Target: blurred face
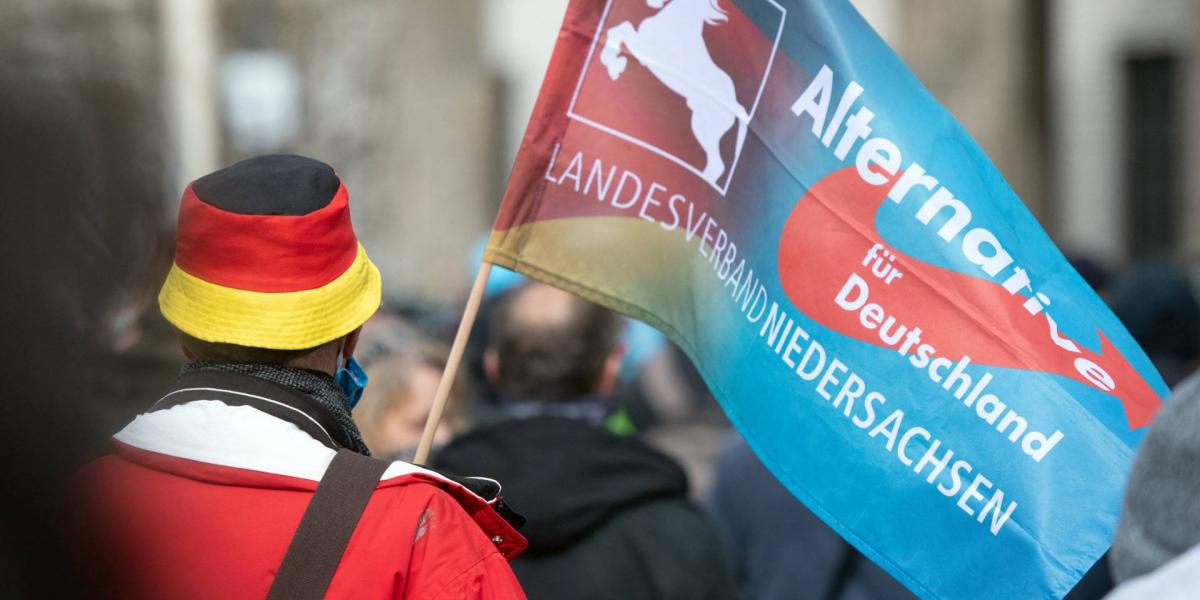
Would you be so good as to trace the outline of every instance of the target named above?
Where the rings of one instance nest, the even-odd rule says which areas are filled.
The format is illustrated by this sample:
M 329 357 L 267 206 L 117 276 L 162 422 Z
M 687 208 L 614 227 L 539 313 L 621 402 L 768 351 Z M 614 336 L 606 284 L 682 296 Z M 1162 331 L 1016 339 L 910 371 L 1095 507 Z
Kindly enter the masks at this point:
M 390 396 L 379 400 L 386 402 L 388 408 L 378 413 L 377 421 L 364 428 L 367 443 L 374 453 L 383 456 L 391 456 L 408 451 L 418 444 L 439 383 L 441 371 L 428 366 L 416 366 L 408 373 L 408 377 L 385 390 L 380 390 Z M 452 433 L 443 421 L 438 430 L 435 443 L 443 443 L 449 440 Z

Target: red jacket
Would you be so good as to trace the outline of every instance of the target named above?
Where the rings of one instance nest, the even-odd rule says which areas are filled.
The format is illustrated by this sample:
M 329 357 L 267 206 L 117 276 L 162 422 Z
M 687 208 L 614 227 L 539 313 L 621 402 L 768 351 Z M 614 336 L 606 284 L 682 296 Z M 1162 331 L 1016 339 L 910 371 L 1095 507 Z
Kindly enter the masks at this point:
M 78 501 L 85 554 L 113 596 L 124 598 L 189 598 L 263 599 L 304 511 L 334 451 L 287 422 L 247 406 L 231 406 L 215 401 L 199 401 L 140 416 L 114 437 L 114 452 L 91 463 L 81 474 Z M 525 541 L 484 499 L 436 473 L 397 461 L 386 471 L 365 510 L 331 582 L 326 598 L 385 599 L 498 599 L 525 598 L 506 561 L 524 549 Z

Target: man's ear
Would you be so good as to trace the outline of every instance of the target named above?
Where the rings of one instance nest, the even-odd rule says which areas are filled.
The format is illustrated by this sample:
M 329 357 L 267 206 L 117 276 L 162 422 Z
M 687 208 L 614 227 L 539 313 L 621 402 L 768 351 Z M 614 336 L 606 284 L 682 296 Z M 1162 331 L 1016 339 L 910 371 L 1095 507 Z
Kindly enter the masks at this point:
M 348 359 L 353 355 L 357 345 L 362 328 L 361 326 L 360 326 L 346 336 L 346 340 L 342 350 L 342 358 Z
M 490 348 L 485 351 L 483 358 L 483 364 L 484 374 L 490 384 L 495 385 L 499 378 L 499 361 L 497 352 Z
M 618 343 L 606 359 L 604 363 L 596 389 L 596 394 L 602 396 L 611 394 L 615 391 L 626 348 L 624 343 Z

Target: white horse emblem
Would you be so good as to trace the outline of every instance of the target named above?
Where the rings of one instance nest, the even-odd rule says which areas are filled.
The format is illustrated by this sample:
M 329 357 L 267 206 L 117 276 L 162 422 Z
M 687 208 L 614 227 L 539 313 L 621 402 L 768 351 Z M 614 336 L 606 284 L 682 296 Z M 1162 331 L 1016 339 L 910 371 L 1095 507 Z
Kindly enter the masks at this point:
M 622 46 L 666 87 L 684 98 L 691 113 L 691 131 L 707 157 L 701 176 L 714 185 L 726 170 L 726 165 L 721 156 L 720 141 L 736 121 L 738 125 L 735 154 L 739 153 L 745 138 L 749 117 L 745 108 L 738 102 L 732 78 L 715 63 L 702 36 L 705 25 L 717 26 L 729 19 L 717 0 L 646 0 L 648 6 L 661 10 L 644 20 L 636 28 L 628 21 L 608 29 L 600 59 L 613 81 L 617 80 L 625 69 L 628 61 L 622 54 Z

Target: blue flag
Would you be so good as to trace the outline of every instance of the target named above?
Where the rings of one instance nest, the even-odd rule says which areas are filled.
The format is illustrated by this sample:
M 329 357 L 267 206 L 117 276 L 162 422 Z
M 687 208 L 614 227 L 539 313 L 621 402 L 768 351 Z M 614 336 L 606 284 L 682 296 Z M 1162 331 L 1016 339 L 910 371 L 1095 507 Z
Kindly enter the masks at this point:
M 1022 598 L 1063 596 L 1107 548 L 1111 539 L 1132 454 L 1168 392 L 1151 363 L 1099 298 L 1079 277 L 973 141 L 847 2 L 840 0 L 580 0 L 572 1 L 484 259 L 586 296 L 657 327 L 688 353 L 734 424 L 783 485 L 844 537 L 919 595 L 929 598 Z

